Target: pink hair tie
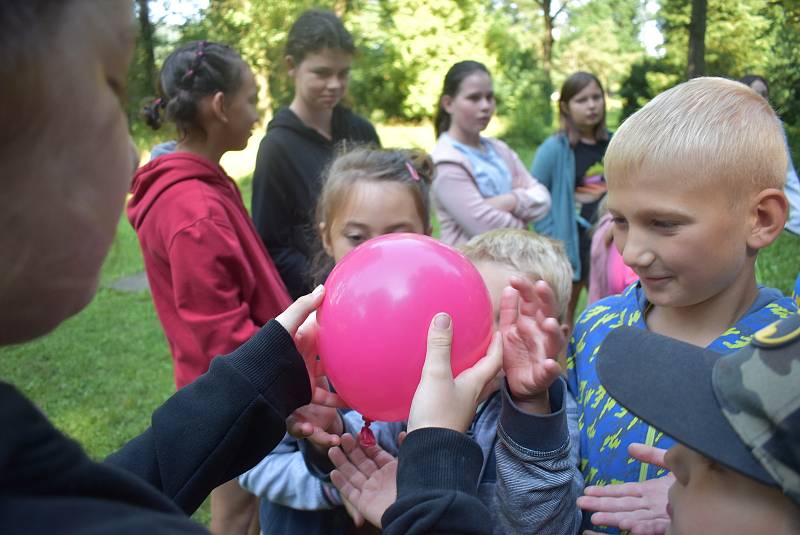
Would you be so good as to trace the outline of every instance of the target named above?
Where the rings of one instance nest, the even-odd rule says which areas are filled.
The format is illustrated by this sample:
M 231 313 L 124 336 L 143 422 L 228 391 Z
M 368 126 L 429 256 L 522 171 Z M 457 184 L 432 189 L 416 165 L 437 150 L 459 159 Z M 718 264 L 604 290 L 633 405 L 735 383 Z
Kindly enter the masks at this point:
M 405 165 L 409 173 L 414 181 L 418 182 L 420 181 L 420 177 L 416 170 L 411 163 L 407 161 Z

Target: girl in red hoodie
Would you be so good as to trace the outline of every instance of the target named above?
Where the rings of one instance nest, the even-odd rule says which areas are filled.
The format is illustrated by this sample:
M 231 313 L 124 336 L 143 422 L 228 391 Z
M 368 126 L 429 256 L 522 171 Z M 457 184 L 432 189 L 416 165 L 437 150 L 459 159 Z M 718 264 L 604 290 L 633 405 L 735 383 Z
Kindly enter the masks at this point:
M 174 153 L 156 158 L 136 172 L 126 213 L 139 238 L 153 300 L 173 356 L 176 387 L 181 388 L 207 371 L 211 360 L 240 346 L 292 302 L 245 209 L 237 185 L 218 164 L 224 152 L 244 149 L 259 115 L 256 108 L 257 88 L 251 69 L 231 47 L 205 41 L 188 43 L 167 57 L 160 75 L 159 88 L 160 97 L 144 110 L 149 125 L 158 129 L 164 116 L 176 125 L 180 138 Z M 257 522 L 255 498 L 232 481 L 212 491 L 212 531 L 216 533 L 247 533 L 251 522 Z

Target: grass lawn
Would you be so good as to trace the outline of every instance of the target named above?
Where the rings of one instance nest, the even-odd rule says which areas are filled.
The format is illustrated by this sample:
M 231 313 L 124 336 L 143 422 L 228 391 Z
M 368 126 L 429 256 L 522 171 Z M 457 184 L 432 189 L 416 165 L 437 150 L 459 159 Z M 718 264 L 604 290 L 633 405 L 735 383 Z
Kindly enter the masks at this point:
M 0 377 L 16 385 L 45 411 L 56 425 L 81 443 L 92 458 L 101 459 L 149 426 L 150 413 L 174 391 L 172 367 L 168 349 L 148 293 L 124 293 L 103 287 L 89 307 L 48 335 L 30 343 L 0 349 Z M 786 233 L 759 258 L 759 277 L 762 282 L 789 292 L 800 266 L 800 237 Z M 120 277 L 142 272 L 143 265 L 136 237 L 124 217 L 119 226 L 116 239 L 103 268 L 101 280 L 105 284 Z M 433 134 L 429 124 L 420 127 L 394 126 L 377 128 L 385 146 L 406 146 L 432 142 Z M 261 134 L 256 134 L 244 153 L 227 155 L 223 165 L 238 178 L 248 207 L 251 188 L 250 170 Z M 207 504 L 194 516 L 202 522 L 208 522 Z M 529 149 L 520 154 L 527 165 L 530 161 L 533 151 Z

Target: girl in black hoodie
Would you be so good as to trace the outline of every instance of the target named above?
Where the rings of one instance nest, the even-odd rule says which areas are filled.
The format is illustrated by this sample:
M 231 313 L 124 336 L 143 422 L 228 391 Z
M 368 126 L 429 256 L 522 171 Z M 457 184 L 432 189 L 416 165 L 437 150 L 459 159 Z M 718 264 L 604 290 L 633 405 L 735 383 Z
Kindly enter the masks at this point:
M 348 85 L 350 68 L 355 51 L 352 37 L 334 12 L 321 10 L 310 10 L 303 13 L 290 29 L 285 50 L 285 63 L 296 88 L 290 107 L 280 109 L 268 125 L 266 134 L 260 145 L 253 178 L 252 216 L 256 227 L 292 297 L 297 298 L 310 290 L 309 269 L 315 232 L 312 226 L 314 208 L 321 188 L 321 176 L 324 168 L 332 159 L 337 146 L 346 143 L 381 145 L 373 124 L 340 104 Z

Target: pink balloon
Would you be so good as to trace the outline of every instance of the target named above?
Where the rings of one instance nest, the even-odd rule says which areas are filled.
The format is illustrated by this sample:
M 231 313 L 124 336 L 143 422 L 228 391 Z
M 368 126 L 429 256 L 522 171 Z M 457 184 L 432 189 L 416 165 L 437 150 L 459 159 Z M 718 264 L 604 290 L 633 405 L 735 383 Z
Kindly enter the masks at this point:
M 415 234 L 388 234 L 366 242 L 349 253 L 333 269 L 326 282 L 326 295 L 317 315 L 319 326 L 319 352 L 328 378 L 338 393 L 349 406 L 371 420 L 396 421 L 407 419 L 425 358 L 428 327 L 437 312 L 447 312 L 453 320 L 453 338 L 451 364 L 454 376 L 472 365 L 484 355 L 492 336 L 492 309 L 489 294 L 479 273 L 462 253 L 429 237 Z

